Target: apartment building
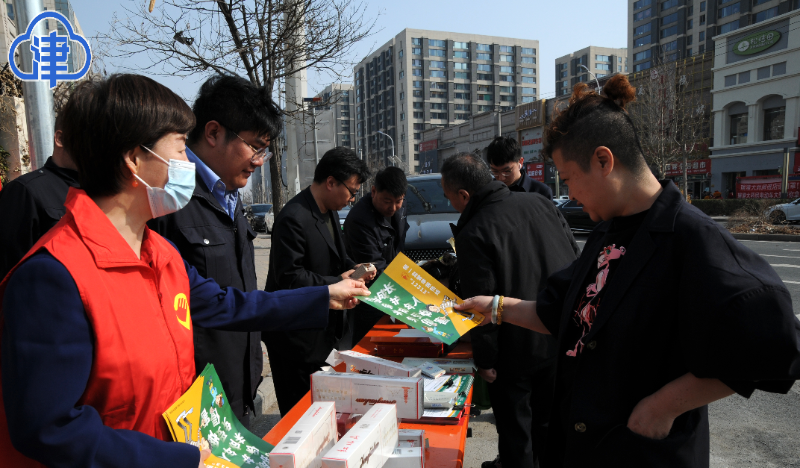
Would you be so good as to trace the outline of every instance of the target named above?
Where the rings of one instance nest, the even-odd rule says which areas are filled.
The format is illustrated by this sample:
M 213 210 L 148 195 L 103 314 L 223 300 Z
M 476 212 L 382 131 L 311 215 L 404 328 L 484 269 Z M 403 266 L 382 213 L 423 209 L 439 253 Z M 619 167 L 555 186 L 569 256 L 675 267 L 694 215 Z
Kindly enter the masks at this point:
M 593 79 L 589 72 L 600 78 L 618 73 L 628 73 L 628 61 L 627 48 L 611 48 L 590 46 L 580 50 L 556 59 L 555 66 L 556 96 L 570 95 L 575 84 L 582 82 L 588 82 Z
M 538 41 L 438 31 L 405 29 L 359 63 L 354 69 L 356 120 L 356 150 L 365 156 L 371 167 L 398 165 L 409 173 L 419 173 L 419 146 L 422 132 L 432 127 L 446 127 L 467 121 L 471 115 L 497 110 L 507 111 L 522 103 L 538 100 Z M 392 159 L 392 141 L 396 158 Z
M 331 143 L 335 146 L 353 147 L 355 139 L 353 135 L 355 128 L 355 115 L 354 110 L 355 102 L 352 84 L 335 83 L 328 86 L 316 96 L 322 100 L 326 105 L 317 108 L 319 126 L 329 126 L 330 130 L 326 133 L 331 134 L 333 139 Z
M 629 0 L 628 29 L 628 47 L 632 73 L 651 68 L 656 61 L 668 62 L 712 50 L 717 55 L 725 53 L 715 48 L 713 36 L 724 34 L 770 19 L 798 8 L 799 0 Z

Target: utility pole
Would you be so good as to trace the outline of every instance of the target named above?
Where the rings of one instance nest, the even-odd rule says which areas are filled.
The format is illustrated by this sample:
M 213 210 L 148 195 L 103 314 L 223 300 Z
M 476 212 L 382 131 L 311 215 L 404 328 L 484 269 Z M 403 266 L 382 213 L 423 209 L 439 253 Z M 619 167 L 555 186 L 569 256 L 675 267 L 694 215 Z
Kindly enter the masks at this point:
M 790 155 L 789 147 L 785 147 L 783 154 L 783 161 L 781 175 L 782 175 L 781 192 L 781 198 L 786 199 L 788 198 L 788 184 L 789 170 L 790 162 L 789 164 Z
M 33 170 L 43 167 L 47 158 L 53 153 L 54 124 L 54 106 L 53 95 L 46 81 L 22 81 L 26 119 L 28 130 L 30 162 Z M 43 0 L 15 0 L 17 17 L 17 31 L 19 35 L 25 31 L 31 20 L 44 11 Z M 25 73 L 32 73 L 33 55 L 29 46 L 21 45 L 18 49 L 20 53 L 21 63 L 21 70 Z M 40 21 L 32 31 L 32 35 L 39 36 L 45 36 L 44 25 Z
M 312 115 L 313 135 L 314 143 L 315 159 L 317 166 L 320 160 L 319 156 L 318 143 L 317 127 L 316 116 L 315 109 L 316 111 L 316 106 L 312 106 Z
M 292 73 L 285 79 L 286 91 L 286 108 L 288 116 L 286 120 L 287 166 L 287 173 L 288 199 L 292 198 L 300 192 L 299 148 L 297 139 L 296 114 L 299 108 L 298 104 L 303 96 L 307 94 L 307 78 L 305 69 L 299 70 L 306 58 L 301 53 L 296 63 L 287 64 Z M 287 42 L 286 47 L 295 50 L 305 50 L 305 28 L 301 26 L 298 32 L 291 41 Z M 294 0 L 295 15 L 302 11 L 302 0 Z M 299 20 L 304 22 L 304 17 Z

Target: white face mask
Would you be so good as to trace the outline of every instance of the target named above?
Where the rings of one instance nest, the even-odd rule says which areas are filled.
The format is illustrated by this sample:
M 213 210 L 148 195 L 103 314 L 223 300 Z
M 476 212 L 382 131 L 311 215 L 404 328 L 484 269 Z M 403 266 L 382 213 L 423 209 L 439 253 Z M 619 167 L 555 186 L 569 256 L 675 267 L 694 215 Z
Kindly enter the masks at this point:
M 168 173 L 168 181 L 163 189 L 158 187 L 152 187 L 134 173 L 134 176 L 147 187 L 147 193 L 152 215 L 155 219 L 175 212 L 186 206 L 190 200 L 195 187 L 195 163 L 173 159 L 168 161 L 161 157 L 145 146 L 140 146 L 154 155 L 163 162 L 169 166 Z

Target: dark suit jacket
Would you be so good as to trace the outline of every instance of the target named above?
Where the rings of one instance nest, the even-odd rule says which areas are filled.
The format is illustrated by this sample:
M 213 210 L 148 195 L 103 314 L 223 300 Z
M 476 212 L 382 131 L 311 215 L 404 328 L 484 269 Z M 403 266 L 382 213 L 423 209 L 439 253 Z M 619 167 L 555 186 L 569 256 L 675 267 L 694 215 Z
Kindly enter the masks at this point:
M 347 255 L 337 212 L 321 213 L 311 193 L 310 188 L 306 188 L 286 204 L 275 219 L 271 240 L 269 269 L 265 290 L 271 292 L 283 289 L 293 289 L 308 286 L 331 285 L 341 280 L 340 274 L 352 268 L 355 264 Z M 347 332 L 346 312 L 330 310 L 328 328 L 321 330 L 304 330 L 292 332 L 273 332 L 264 335 L 264 340 L 271 349 L 283 349 L 281 359 L 323 365 L 332 348 L 341 346 L 348 350 L 351 344 L 340 342 Z M 325 216 L 329 216 L 334 226 L 334 238 L 332 239 L 325 223 Z M 298 309 L 297 314 L 305 313 Z
M 257 289 L 253 241 L 256 235 L 242 213 L 241 199 L 238 202 L 233 220 L 214 197 L 198 173 L 194 193 L 188 205 L 175 213 L 153 220 L 148 224 L 151 228 L 175 244 L 184 260 L 196 268 L 201 277 L 212 278 L 223 288 L 230 287 L 249 292 Z M 263 365 L 260 332 L 224 331 L 193 326 L 196 372 L 201 372 L 209 362 L 214 364 L 232 408 L 238 418 L 243 414 L 245 406 L 254 408 L 253 399 L 260 382 Z
M 520 179 L 509 187 L 510 190 L 514 192 L 518 192 L 539 193 L 551 201 L 553 197 L 552 190 L 545 184 L 529 177 L 523 167 Z
M 756 389 L 786 393 L 800 374 L 800 322 L 794 315 L 790 295 L 777 274 L 764 259 L 738 242 L 725 229 L 685 201 L 673 183 L 666 181 L 662 192 L 640 226 L 607 285 L 592 328 L 583 339 L 587 346 L 577 358 L 568 414 L 555 413 L 550 422 L 548 448 L 556 466 L 672 467 L 709 467 L 709 435 L 707 406 L 679 415 L 667 439 L 651 440 L 628 431 L 626 422 L 637 403 L 688 371 L 701 378 L 718 378 L 746 398 Z M 592 264 L 596 262 L 611 221 L 599 224 L 587 241 L 581 257 L 568 268 L 551 276 L 537 298 L 537 313 L 549 331 L 558 337 L 558 356 L 562 361 L 574 342 L 566 343 L 563 332 L 574 315 L 575 303 Z M 562 429 L 564 421 L 575 422 L 575 429 Z
M 537 194 L 511 192 L 503 182 L 493 181 L 476 193 L 460 216 L 457 227 L 453 228 L 458 256 L 457 270 L 464 297 L 483 295 L 500 295 L 534 301 L 539 288 L 545 284 L 548 276 L 571 264 L 576 259 L 575 242 L 569 230 L 564 228 L 552 202 Z M 474 359 L 478 367 L 520 376 L 535 370 L 537 365 L 555 356 L 556 338 L 507 323 L 499 325 L 488 325 L 471 331 Z
M 357 263 L 373 263 L 379 275 L 397 255 L 404 249 L 406 233 L 410 227 L 406 219 L 406 208 L 405 203 L 388 221 L 373 207 L 371 194 L 366 194 L 352 209 L 345 220 L 344 227 L 345 241 L 348 255 Z

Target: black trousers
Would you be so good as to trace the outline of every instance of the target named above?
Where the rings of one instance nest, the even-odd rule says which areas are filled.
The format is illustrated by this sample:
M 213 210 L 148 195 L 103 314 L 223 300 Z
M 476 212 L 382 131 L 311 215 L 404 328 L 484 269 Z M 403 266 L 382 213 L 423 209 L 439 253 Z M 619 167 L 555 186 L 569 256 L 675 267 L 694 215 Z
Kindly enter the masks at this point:
M 499 439 L 498 448 L 502 465 L 511 468 L 533 468 L 539 466 L 539 459 L 544 452 L 550 414 L 552 407 L 555 372 L 555 358 L 541 363 L 531 372 L 523 374 L 512 370 L 498 370 L 497 379 L 488 386 Z

